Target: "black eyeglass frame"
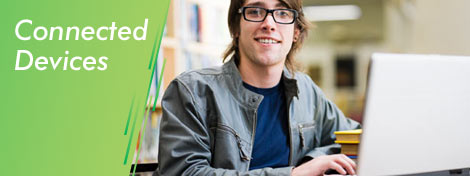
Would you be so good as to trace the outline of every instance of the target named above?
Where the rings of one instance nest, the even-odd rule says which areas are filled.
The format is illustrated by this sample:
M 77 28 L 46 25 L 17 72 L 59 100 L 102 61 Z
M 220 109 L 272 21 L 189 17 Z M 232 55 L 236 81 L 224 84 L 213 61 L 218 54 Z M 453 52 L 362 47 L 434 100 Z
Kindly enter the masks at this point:
M 298 16 L 298 14 L 297 10 L 293 9 L 268 9 L 260 7 L 247 6 L 245 7 L 241 7 L 238 11 L 238 13 L 242 14 L 243 18 L 247 21 L 254 22 L 263 22 L 270 12 L 275 22 L 281 24 L 293 24 L 296 20 Z M 262 9 L 266 11 L 266 13 L 263 19 L 258 21 L 259 20 L 250 20 L 246 18 L 245 11 L 248 8 L 255 8 Z M 275 16 L 274 15 L 274 11 L 285 10 L 290 11 L 294 13 L 294 16 L 292 22 L 287 23 L 279 22 L 277 21 Z

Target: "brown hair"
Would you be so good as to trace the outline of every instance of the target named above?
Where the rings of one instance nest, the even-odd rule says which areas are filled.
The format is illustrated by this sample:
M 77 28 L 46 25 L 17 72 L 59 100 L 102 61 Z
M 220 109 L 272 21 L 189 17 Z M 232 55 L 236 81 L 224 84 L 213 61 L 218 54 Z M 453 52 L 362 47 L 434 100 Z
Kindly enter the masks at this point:
M 286 66 L 289 71 L 292 72 L 296 71 L 296 68 L 294 58 L 295 53 L 300 49 L 304 41 L 308 34 L 308 30 L 311 25 L 305 17 L 302 8 L 302 0 L 278 0 L 282 3 L 288 8 L 298 11 L 298 16 L 295 22 L 295 26 L 299 31 L 299 35 L 296 41 L 297 42 L 293 42 L 292 47 L 287 56 L 285 63 Z M 233 54 L 233 57 L 237 63 L 240 58 L 238 43 L 238 36 L 240 32 L 240 25 L 241 15 L 238 11 L 243 5 L 246 0 L 231 0 L 228 15 L 228 25 L 232 40 L 231 44 L 228 47 L 223 56 L 223 61 Z

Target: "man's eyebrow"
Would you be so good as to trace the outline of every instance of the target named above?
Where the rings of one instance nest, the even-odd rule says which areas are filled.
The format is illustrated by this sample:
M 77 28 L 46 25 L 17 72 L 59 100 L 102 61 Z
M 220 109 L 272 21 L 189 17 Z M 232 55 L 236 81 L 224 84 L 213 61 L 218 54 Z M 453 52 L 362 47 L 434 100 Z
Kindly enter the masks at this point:
M 249 3 L 244 6 L 264 6 L 265 4 L 265 3 L 261 1 L 257 1 L 255 2 Z
M 275 7 L 278 8 L 287 8 L 288 7 L 286 3 L 285 2 L 281 0 L 281 1 L 277 3 Z
M 267 5 L 262 1 L 257 1 L 255 2 L 249 3 L 244 6 L 259 6 L 263 7 Z M 283 2 L 279 2 L 277 3 L 276 3 L 275 7 L 278 8 L 287 8 L 286 4 Z
M 278 2 L 275 7 L 278 8 L 283 7 L 281 8 L 286 8 L 286 5 L 284 3 L 280 2 Z

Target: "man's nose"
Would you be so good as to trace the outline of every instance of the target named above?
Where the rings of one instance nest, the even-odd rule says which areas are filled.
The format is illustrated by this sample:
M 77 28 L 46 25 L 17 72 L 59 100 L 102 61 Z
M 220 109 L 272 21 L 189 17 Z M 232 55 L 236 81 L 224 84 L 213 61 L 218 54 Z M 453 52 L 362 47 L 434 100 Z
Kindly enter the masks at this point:
M 276 27 L 276 23 L 272 14 L 268 14 L 265 19 L 262 23 L 262 29 L 268 31 L 275 31 Z

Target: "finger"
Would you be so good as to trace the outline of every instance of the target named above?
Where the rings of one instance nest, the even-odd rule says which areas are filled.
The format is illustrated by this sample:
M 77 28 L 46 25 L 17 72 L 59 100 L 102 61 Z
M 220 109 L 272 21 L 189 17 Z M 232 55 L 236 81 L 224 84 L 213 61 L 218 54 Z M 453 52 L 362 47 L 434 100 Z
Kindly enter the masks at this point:
M 347 158 L 346 156 L 342 156 L 337 158 L 336 159 L 335 161 L 341 166 L 347 170 L 349 174 L 353 174 L 354 176 L 355 172 L 355 168 L 346 160 Z
M 351 164 L 354 169 L 355 171 L 357 166 L 356 164 L 352 159 L 345 155 L 343 155 L 346 161 Z
M 333 161 L 332 160 L 329 164 L 329 168 L 332 169 L 336 170 L 336 171 L 342 175 L 346 175 L 347 173 L 341 165 Z

